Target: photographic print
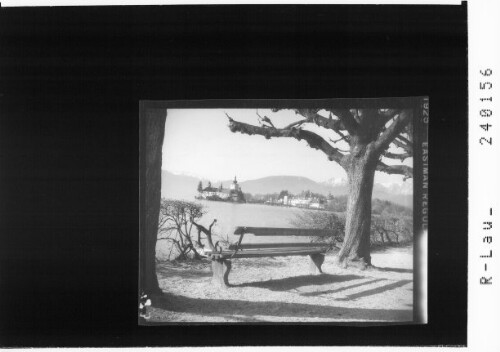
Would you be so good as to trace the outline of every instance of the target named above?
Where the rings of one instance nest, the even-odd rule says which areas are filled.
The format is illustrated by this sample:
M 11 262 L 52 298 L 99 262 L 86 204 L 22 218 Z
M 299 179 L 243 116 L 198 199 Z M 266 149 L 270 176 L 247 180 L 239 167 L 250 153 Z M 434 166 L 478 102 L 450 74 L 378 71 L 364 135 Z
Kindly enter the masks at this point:
M 425 234 L 427 221 L 428 157 L 427 148 L 428 98 L 343 99 L 304 101 L 255 101 L 141 102 L 141 208 L 139 302 L 139 324 L 220 323 L 273 323 L 402 324 L 425 323 Z

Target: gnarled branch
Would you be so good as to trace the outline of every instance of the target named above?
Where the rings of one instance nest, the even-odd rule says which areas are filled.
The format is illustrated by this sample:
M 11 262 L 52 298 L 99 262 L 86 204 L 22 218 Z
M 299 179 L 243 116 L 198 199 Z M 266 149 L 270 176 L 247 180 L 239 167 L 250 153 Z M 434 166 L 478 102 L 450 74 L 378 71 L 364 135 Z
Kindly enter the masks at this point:
M 388 148 L 388 147 L 411 121 L 413 115 L 411 109 L 405 109 L 397 116 L 386 130 L 379 136 L 375 142 L 375 151 L 381 153 Z
M 400 134 L 395 138 L 410 146 L 412 146 L 412 142 L 408 139 L 404 137 L 404 136 Z
M 350 133 L 363 133 L 360 126 L 349 109 L 331 109 L 330 118 L 326 118 L 318 114 L 318 109 L 296 109 L 296 113 L 302 115 L 305 119 L 294 122 L 283 128 L 277 128 L 273 126 L 258 126 L 236 121 L 226 113 L 229 120 L 229 127 L 232 132 L 239 132 L 243 134 L 264 136 L 267 140 L 273 137 L 288 137 L 306 141 L 310 147 L 322 151 L 327 155 L 329 160 L 334 161 L 345 168 L 345 163 L 349 155 L 344 155 L 341 150 L 333 146 L 322 137 L 313 132 L 300 128 L 303 123 L 314 123 L 319 126 L 334 130 L 341 138 L 337 140 L 329 140 L 334 143 L 343 140 L 350 142 L 349 136 L 345 135 L 340 131 L 346 130 Z M 413 155 L 411 142 L 404 137 L 400 139 L 400 134 L 412 119 L 412 110 L 404 110 L 384 109 L 378 112 L 373 110 L 375 117 L 388 120 L 398 113 L 389 127 L 382 131 L 376 141 L 372 144 L 375 151 L 386 157 L 403 161 Z M 398 174 L 403 175 L 404 179 L 412 177 L 414 169 L 405 165 L 387 165 L 380 161 L 377 166 L 377 170 L 390 174 Z M 405 153 L 398 154 L 386 151 L 391 142 L 404 149 Z M 332 113 L 336 115 L 340 119 L 333 119 Z
M 405 152 L 411 156 L 413 156 L 413 146 L 411 142 L 408 144 L 404 142 L 402 142 L 397 136 L 392 142 L 395 146 L 400 148 L 404 150 Z
M 388 158 L 400 160 L 402 162 L 406 159 L 413 156 L 409 153 L 403 153 L 399 154 L 386 151 L 385 150 L 382 154 L 383 156 Z
M 331 109 L 328 111 L 330 111 L 339 118 L 343 125 L 350 135 L 356 135 L 359 128 L 359 124 L 358 123 L 354 118 L 349 109 Z
M 341 120 L 337 118 L 333 119 L 332 111 L 330 111 L 330 116 L 327 118 L 319 114 L 318 113 L 319 109 L 294 109 L 295 113 L 306 118 L 287 125 L 284 129 L 288 129 L 292 127 L 298 127 L 303 124 L 308 122 L 310 123 L 314 123 L 320 127 L 333 130 L 335 132 L 344 140 L 349 143 L 350 139 L 349 135 L 344 135 L 343 131 L 348 130 L 344 124 Z M 337 110 L 338 114 L 346 113 L 350 114 L 349 110 Z M 231 123 L 232 118 L 228 117 Z M 273 111 L 277 111 L 281 109 L 275 109 Z
M 347 129 L 342 121 L 338 119 L 334 119 L 331 110 L 329 118 L 324 117 L 318 114 L 316 109 L 296 109 L 295 112 L 307 118 L 304 122 L 310 122 L 314 123 L 319 126 L 324 128 L 333 130 L 341 136 L 344 136 L 342 132 Z M 345 140 L 349 140 L 349 136 L 345 136 Z
M 285 129 L 289 129 L 293 127 L 297 127 L 303 124 L 304 123 L 308 122 L 308 120 L 306 119 L 302 119 L 304 120 L 301 120 L 291 123 L 283 128 Z
M 305 140 L 311 148 L 321 150 L 328 156 L 329 160 L 335 161 L 341 165 L 344 155 L 336 148 L 331 145 L 321 137 L 315 133 L 302 129 L 294 127 L 282 129 L 268 127 L 256 126 L 241 122 L 236 121 L 230 117 L 230 122 L 229 126 L 231 131 L 251 135 L 261 135 L 268 139 L 275 137 L 287 137 L 294 138 L 298 140 Z
M 262 126 L 264 122 L 269 124 L 271 126 L 269 127 L 275 128 L 275 127 L 271 120 L 266 116 L 262 117 L 258 112 L 258 110 L 257 109 L 256 113 L 259 118 L 259 122 L 260 122 Z
M 197 228 L 198 232 L 198 243 L 201 245 L 200 241 L 201 233 L 203 233 L 206 235 L 208 244 L 211 250 L 215 252 L 215 247 L 213 243 L 212 236 L 212 229 L 213 225 L 218 221 L 215 218 L 209 227 L 209 229 L 205 228 L 204 226 L 197 223 L 195 221 L 192 217 L 191 219 L 191 223 Z
M 379 117 L 380 117 L 379 125 L 383 127 L 389 121 L 395 116 L 401 112 L 401 109 L 379 109 L 377 112 Z
M 413 168 L 409 166 L 405 165 L 388 165 L 380 161 L 379 161 L 377 165 L 376 170 L 379 171 L 384 172 L 388 174 L 397 174 L 402 175 L 404 176 L 403 180 L 405 180 L 408 178 L 412 178 L 413 176 Z

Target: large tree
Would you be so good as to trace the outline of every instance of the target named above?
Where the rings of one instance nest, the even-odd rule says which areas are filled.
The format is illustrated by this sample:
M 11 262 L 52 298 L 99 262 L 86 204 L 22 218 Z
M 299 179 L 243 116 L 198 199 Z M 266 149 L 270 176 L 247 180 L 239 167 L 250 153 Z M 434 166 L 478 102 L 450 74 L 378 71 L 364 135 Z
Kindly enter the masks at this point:
M 148 294 L 158 294 L 162 292 L 159 286 L 156 271 L 156 248 L 160 210 L 161 190 L 161 178 L 162 150 L 166 117 L 167 114 L 166 109 L 145 109 L 141 126 L 141 168 L 142 172 L 141 177 L 141 195 L 143 202 L 145 216 L 144 222 L 141 226 L 142 235 L 141 238 L 141 268 L 140 283 L 141 291 Z
M 328 108 L 324 109 L 294 109 L 296 118 L 288 125 L 277 128 L 270 118 L 257 113 L 260 126 L 237 121 L 226 113 L 231 131 L 251 135 L 260 135 L 266 138 L 292 138 L 306 141 L 309 146 L 326 154 L 329 160 L 337 163 L 346 171 L 349 187 L 344 241 L 338 256 L 339 262 L 344 267 L 350 265 L 365 268 L 371 264 L 370 248 L 371 202 L 375 171 L 403 175 L 404 179 L 414 176 L 412 168 L 401 163 L 407 158 L 412 157 L 412 127 L 413 111 L 409 109 L 345 109 Z M 397 159 L 399 164 L 389 164 L 384 162 L 384 158 Z M 395 148 L 389 148 L 392 144 Z M 346 146 L 345 150 L 340 148 Z

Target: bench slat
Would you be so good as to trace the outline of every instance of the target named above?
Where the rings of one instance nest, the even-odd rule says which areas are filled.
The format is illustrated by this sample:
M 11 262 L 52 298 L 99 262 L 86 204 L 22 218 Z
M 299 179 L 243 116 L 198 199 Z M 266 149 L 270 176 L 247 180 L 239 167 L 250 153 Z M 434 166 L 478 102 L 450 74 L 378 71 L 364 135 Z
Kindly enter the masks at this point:
M 237 252 L 232 258 L 246 258 L 267 257 L 289 256 L 293 256 L 308 255 L 318 253 L 324 253 L 324 250 L 320 249 L 307 249 L 309 250 L 286 251 L 249 251 Z
M 239 251 L 235 254 L 231 251 L 223 251 L 219 253 L 206 253 L 207 255 L 212 256 L 226 258 L 232 257 L 233 258 L 244 258 L 265 257 L 288 256 L 293 256 L 306 255 L 318 253 L 325 253 L 327 248 L 323 247 L 324 248 L 319 247 L 315 248 L 301 248 L 297 249 L 277 250 L 259 250 Z
M 279 248 L 312 247 L 329 247 L 329 244 L 325 243 L 255 243 L 251 244 L 242 244 L 238 246 L 235 244 L 231 244 L 228 248 L 233 250 L 237 248 L 242 249 L 249 249 L 272 248 Z
M 322 229 L 308 229 L 286 228 L 276 228 L 254 227 L 237 227 L 234 233 L 236 235 L 240 235 L 244 233 L 254 234 L 256 236 L 317 236 L 321 237 L 331 235 L 330 231 Z

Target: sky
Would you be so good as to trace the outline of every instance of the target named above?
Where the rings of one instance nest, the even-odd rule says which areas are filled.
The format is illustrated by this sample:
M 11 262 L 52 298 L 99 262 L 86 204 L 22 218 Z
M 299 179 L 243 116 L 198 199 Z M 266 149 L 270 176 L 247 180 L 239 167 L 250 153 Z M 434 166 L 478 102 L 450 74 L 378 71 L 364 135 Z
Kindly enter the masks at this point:
M 305 141 L 301 141 L 291 138 L 273 138 L 266 140 L 263 136 L 234 133 L 229 130 L 227 112 L 234 120 L 259 125 L 256 109 L 168 109 L 167 114 L 163 151 L 162 169 L 178 174 L 182 174 L 215 181 L 231 179 L 235 176 L 241 181 L 279 175 L 303 176 L 318 182 L 326 181 L 332 178 L 339 179 L 347 177 L 345 172 L 335 161 L 329 161 L 323 152 L 310 148 Z M 274 112 L 268 109 L 258 109 L 260 116 L 268 116 L 278 128 L 300 119 L 301 116 L 289 110 Z M 375 183 L 402 183 L 402 176 L 376 172 Z M 339 139 L 334 132 L 315 126 L 308 125 L 308 129 L 316 132 L 327 138 Z M 347 145 L 342 142 L 335 145 L 342 149 L 348 149 Z M 412 158 L 404 163 L 412 166 Z M 394 163 L 391 159 L 383 161 L 389 164 Z M 326 112 L 319 112 L 326 115 Z

